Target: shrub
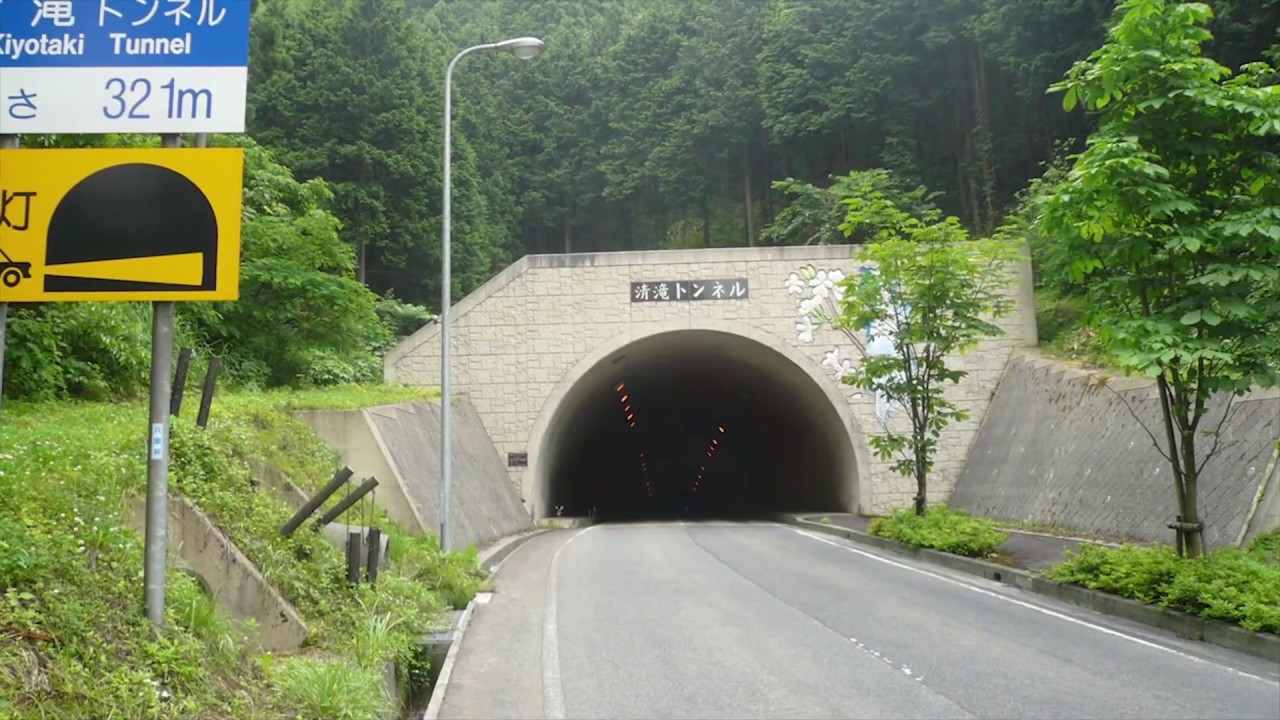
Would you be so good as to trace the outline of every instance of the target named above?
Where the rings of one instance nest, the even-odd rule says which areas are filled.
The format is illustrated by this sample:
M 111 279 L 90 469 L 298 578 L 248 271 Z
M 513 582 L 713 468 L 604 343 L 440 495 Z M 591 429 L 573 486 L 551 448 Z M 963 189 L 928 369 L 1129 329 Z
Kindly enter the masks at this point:
M 5 393 L 7 397 L 36 401 L 70 398 L 99 400 L 135 398 L 147 387 L 150 363 L 150 309 L 142 303 L 70 303 L 20 307 L 14 310 L 8 326 L 8 344 L 5 362 Z
M 386 294 L 378 299 L 376 307 L 377 314 L 389 333 L 389 337 L 393 340 L 398 340 L 408 336 L 435 320 L 437 316 L 424 306 L 402 301 L 395 297 L 389 289 Z
M 1250 630 L 1280 633 L 1280 565 L 1276 561 L 1275 549 L 1280 545 L 1280 534 L 1261 537 L 1246 553 L 1233 547 L 1221 548 L 1202 558 L 1193 560 L 1178 557 L 1169 546 L 1145 547 L 1124 546 L 1116 548 L 1086 544 L 1050 570 L 1049 577 L 1055 581 L 1073 584 L 1180 611 L 1200 617 L 1238 624 Z
M 925 516 L 919 516 L 911 509 L 900 510 L 887 517 L 875 518 L 868 527 L 871 534 L 895 540 L 908 545 L 933 549 L 970 557 L 982 557 L 991 555 L 1007 538 L 1007 534 L 997 529 L 992 521 L 970 516 L 961 511 L 950 510 L 943 503 L 932 507 Z

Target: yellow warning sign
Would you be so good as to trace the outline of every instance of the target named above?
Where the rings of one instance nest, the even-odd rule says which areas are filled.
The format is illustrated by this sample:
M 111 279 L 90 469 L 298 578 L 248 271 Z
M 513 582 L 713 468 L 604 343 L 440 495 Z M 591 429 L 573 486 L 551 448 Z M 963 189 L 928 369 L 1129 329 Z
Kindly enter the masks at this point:
M 244 150 L 237 148 L 205 149 L 0 149 L 0 302 L 155 301 L 230 300 L 238 299 Z

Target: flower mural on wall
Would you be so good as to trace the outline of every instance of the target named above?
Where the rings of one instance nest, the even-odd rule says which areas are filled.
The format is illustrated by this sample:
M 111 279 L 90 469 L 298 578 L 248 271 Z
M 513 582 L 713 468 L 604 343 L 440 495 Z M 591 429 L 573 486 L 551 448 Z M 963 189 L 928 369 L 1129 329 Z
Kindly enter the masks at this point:
M 841 304 L 845 291 L 843 283 L 847 276 L 838 268 L 819 269 L 812 265 L 806 265 L 789 274 L 785 282 L 787 294 L 798 299 L 795 327 L 799 341 L 812 345 L 820 329 L 833 329 L 842 334 L 863 355 L 894 354 L 895 325 L 890 321 L 872 323 L 863 329 L 866 339 L 866 343 L 854 332 L 846 328 L 836 328 L 832 322 L 841 314 Z M 854 371 L 855 358 L 846 357 L 838 345 L 824 353 L 821 365 L 839 382 Z M 875 413 L 881 423 L 887 423 L 893 412 L 894 404 L 881 392 L 877 392 Z M 863 267 L 858 272 L 866 273 L 875 272 L 870 268 Z

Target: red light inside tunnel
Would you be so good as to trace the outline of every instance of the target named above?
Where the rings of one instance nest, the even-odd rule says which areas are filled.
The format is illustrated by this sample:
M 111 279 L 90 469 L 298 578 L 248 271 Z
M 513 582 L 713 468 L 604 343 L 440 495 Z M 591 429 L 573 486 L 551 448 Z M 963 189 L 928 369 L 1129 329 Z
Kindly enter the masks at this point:
M 718 439 L 714 438 L 711 440 L 711 444 L 714 446 L 718 445 L 719 442 Z
M 718 428 L 720 433 L 723 434 L 727 431 L 726 430 L 723 426 L 719 426 Z
M 623 395 L 620 399 L 621 402 L 625 403 L 629 400 L 629 395 Z

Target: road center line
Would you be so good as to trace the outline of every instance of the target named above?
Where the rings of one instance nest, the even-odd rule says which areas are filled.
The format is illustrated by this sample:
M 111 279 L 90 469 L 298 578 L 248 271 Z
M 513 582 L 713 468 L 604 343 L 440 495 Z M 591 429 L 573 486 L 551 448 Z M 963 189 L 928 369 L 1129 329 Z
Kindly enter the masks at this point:
M 1194 662 L 1211 666 L 1244 677 L 1270 684 L 1280 685 L 1275 681 L 1229 667 L 1156 643 L 1077 618 L 1043 607 L 1016 599 L 926 570 L 918 568 L 850 546 L 793 526 L 778 524 L 778 526 L 792 530 L 806 537 L 888 565 L 932 578 L 1043 614 L 1157 650 L 1172 654 Z
M 560 546 L 553 555 L 548 572 L 547 585 L 545 592 L 545 611 L 542 642 L 542 675 L 544 714 L 546 720 L 563 720 L 565 716 L 565 700 L 561 673 L 558 643 L 557 612 L 557 592 L 559 564 L 562 553 L 573 541 L 598 526 L 591 526 L 577 532 Z

